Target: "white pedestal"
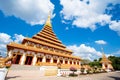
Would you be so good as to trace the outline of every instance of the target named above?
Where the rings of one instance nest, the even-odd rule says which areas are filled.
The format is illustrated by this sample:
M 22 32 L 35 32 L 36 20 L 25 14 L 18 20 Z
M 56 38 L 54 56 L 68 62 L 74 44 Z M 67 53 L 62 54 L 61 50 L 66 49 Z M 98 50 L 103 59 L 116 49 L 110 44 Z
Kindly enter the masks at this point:
M 85 74 L 87 74 L 87 70 L 85 68 L 84 73 Z
M 0 80 L 5 80 L 5 79 L 8 69 L 4 68 L 0 68 Z
M 57 76 L 61 76 L 63 74 L 60 73 L 60 69 L 58 69 L 58 73 Z

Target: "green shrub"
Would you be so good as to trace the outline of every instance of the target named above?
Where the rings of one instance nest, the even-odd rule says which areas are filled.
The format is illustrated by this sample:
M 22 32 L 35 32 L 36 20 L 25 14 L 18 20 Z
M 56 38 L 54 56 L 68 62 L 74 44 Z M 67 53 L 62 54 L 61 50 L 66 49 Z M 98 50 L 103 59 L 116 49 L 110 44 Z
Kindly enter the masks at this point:
M 74 77 L 79 76 L 76 74 L 70 73 L 69 76 Z
M 85 69 L 86 68 L 81 68 L 81 73 L 83 74 Z

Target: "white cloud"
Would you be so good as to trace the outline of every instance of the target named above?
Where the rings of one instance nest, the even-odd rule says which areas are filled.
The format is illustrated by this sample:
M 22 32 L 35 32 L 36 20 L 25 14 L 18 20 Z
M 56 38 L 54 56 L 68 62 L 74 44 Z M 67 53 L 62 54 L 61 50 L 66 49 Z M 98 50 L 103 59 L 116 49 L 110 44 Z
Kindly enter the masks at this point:
M 109 25 L 110 29 L 116 31 L 120 36 L 120 21 L 116 22 L 118 21 L 111 21 L 110 26 Z
M 6 54 L 6 45 L 10 43 L 11 42 L 16 41 L 14 42 L 20 43 L 23 39 L 24 37 L 25 36 L 16 34 L 12 37 L 9 35 L 5 33 L 0 33 L 0 51 L 4 57 Z
M 61 11 L 61 15 L 63 15 L 64 20 L 73 20 L 73 21 L 72 25 L 76 25 L 77 27 L 84 28 L 90 28 L 92 31 L 96 29 L 97 28 L 96 23 L 98 23 L 102 25 L 102 26 L 106 24 L 110 24 L 111 22 L 111 15 L 105 14 L 105 9 L 107 9 L 107 5 L 110 3 L 116 4 L 120 3 L 120 0 L 81 0 L 83 1 L 77 0 L 60 0 L 60 3 L 63 7 Z M 87 3 L 88 1 L 89 3 L 89 4 Z
M 16 36 L 14 38 L 16 39 L 14 41 L 17 43 L 21 43 L 22 41 L 25 37 L 22 35 L 15 34 L 14 36 Z
M 103 40 L 98 40 L 94 42 L 97 44 L 103 44 L 103 45 L 107 44 L 107 42 Z
M 6 44 L 7 43 L 11 42 L 12 40 L 10 35 L 4 33 L 0 33 L 0 43 Z
M 65 30 L 69 30 L 69 27 L 66 27 Z
M 11 0 L 7 0 L 7 2 L 4 0 L 0 0 L 0 11 L 1 9 L 3 13 L 7 16 L 14 16 L 23 20 L 32 25 L 39 24 L 43 24 L 47 18 L 47 17 L 50 10 L 51 12 L 52 13 L 54 9 L 54 5 L 49 1 L 51 0 L 14 0 L 16 1 Z
M 102 56 L 102 53 L 100 51 L 96 51 L 95 48 L 88 46 L 84 45 L 86 44 L 81 44 L 80 46 L 72 45 L 66 47 L 71 50 L 72 50 L 74 55 L 80 56 L 82 58 L 92 60 L 96 59 Z
M 11 38 L 11 36 L 5 33 L 0 33 L 0 51 L 2 55 L 5 55 L 6 53 L 6 44 L 7 44 L 13 41 Z
M 120 56 L 120 48 L 118 51 L 111 53 L 112 56 Z

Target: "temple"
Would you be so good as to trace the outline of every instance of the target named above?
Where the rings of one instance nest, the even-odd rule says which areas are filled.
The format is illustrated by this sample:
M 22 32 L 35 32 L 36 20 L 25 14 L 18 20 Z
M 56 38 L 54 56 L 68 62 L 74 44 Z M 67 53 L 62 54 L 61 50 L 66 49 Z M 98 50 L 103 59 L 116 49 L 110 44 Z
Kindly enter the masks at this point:
M 71 67 L 71 66 L 77 68 L 77 69 L 80 68 L 81 64 L 81 60 L 80 57 L 74 56 L 72 54 L 73 52 L 72 51 L 67 49 L 65 45 L 63 45 L 61 41 L 57 38 L 55 33 L 53 32 L 52 27 L 50 16 L 51 15 L 49 15 L 47 20 L 42 30 L 35 35 L 31 38 L 25 38 L 22 42 L 21 44 L 15 43 L 16 42 L 11 42 L 11 43 L 7 45 L 7 51 L 9 56 L 16 55 L 17 53 L 17 57 L 13 60 L 13 64 L 28 65 L 45 66 L 58 66 L 58 64 L 60 68 L 62 68 L 67 69 Z
M 102 55 L 102 60 L 99 62 L 102 63 L 102 69 L 106 70 L 104 71 L 109 71 L 113 70 L 113 68 L 111 64 L 113 63 L 106 57 L 104 53 Z

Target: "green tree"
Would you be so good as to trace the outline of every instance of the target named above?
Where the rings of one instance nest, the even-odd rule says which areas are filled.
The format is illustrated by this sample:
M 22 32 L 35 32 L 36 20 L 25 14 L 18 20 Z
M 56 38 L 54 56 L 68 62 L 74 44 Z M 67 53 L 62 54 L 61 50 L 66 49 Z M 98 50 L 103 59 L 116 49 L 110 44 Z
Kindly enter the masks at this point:
M 109 56 L 108 58 L 112 63 L 113 68 L 116 70 L 120 70 L 120 57 L 113 56 Z
M 100 60 L 99 58 L 99 60 L 95 59 L 94 61 L 89 63 L 90 66 L 93 67 L 97 66 L 99 69 L 101 67 Z
M 81 63 L 82 65 L 86 65 L 90 63 L 91 61 L 88 59 L 82 59 Z

